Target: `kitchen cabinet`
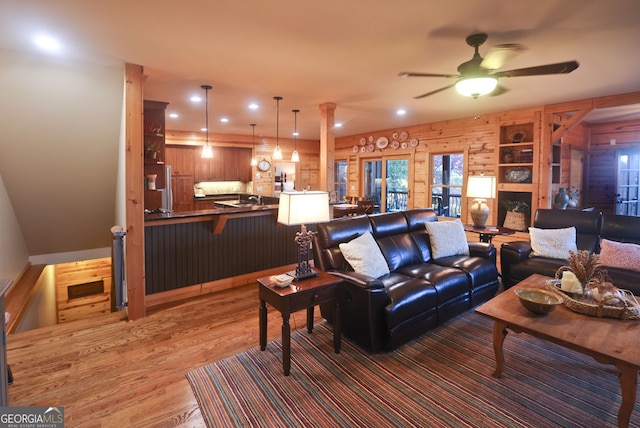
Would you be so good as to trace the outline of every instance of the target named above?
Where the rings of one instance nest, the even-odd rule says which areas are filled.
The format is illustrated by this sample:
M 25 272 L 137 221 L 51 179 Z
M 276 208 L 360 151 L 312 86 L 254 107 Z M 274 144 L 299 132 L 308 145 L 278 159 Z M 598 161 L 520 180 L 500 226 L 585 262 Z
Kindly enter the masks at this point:
M 252 175 L 252 169 L 251 165 L 252 151 L 251 149 L 225 147 L 222 151 L 221 155 L 224 160 L 223 172 L 224 180 L 227 181 L 237 181 L 246 182 L 251 181 Z
M 194 180 L 193 176 L 178 176 L 174 175 L 171 179 L 172 183 L 173 199 L 173 211 L 179 212 L 190 211 L 194 211 L 194 201 L 193 203 L 194 192 L 193 188 L 194 184 Z
M 194 174 L 196 182 L 209 181 L 239 181 L 246 182 L 251 181 L 252 173 L 252 168 L 250 164 L 252 153 L 251 149 L 228 147 L 213 147 L 213 153 L 214 155 L 212 159 L 202 159 L 200 156 L 200 148 L 195 149 L 195 170 Z
M 224 160 L 222 156 L 223 150 L 219 147 L 212 147 L 213 153 L 213 158 L 201 158 L 200 154 L 202 149 L 198 147 L 194 149 L 194 156 L 195 160 L 194 165 L 194 177 L 196 182 L 201 182 L 205 181 L 209 182 L 214 181 L 224 181 Z
M 172 166 L 172 175 L 177 176 L 194 176 L 194 169 L 195 155 L 193 147 L 167 146 L 165 150 L 165 163 Z

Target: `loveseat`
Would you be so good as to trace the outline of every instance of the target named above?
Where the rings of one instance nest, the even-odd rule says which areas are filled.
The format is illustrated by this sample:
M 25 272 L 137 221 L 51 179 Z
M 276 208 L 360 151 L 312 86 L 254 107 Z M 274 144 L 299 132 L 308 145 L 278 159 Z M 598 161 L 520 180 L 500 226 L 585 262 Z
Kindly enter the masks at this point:
M 344 279 L 339 291 L 339 298 L 342 332 L 367 350 L 374 352 L 391 350 L 415 338 L 431 328 L 472 307 L 493 297 L 499 286 L 496 264 L 496 249 L 492 244 L 476 242 L 467 243 L 461 223 L 457 222 L 463 235 L 462 242 L 467 253 L 435 258 L 425 224 L 439 221 L 433 209 L 416 209 L 407 211 L 342 218 L 317 225 L 317 233 L 314 237 L 314 261 L 316 268 L 334 273 Z M 374 241 L 374 249 L 359 253 L 365 258 L 374 253 L 382 254 L 380 266 L 389 272 L 377 278 L 363 273 L 356 272 L 344 256 L 339 244 L 351 244 L 370 235 Z M 333 308 L 321 306 L 321 313 L 329 322 L 333 322 Z
M 640 296 L 640 258 L 628 259 L 640 251 L 640 247 L 632 245 L 621 245 L 617 243 L 640 244 L 640 217 L 636 217 L 607 214 L 596 211 L 589 212 L 574 210 L 538 209 L 535 214 L 533 227 L 546 230 L 557 230 L 575 227 L 576 243 L 577 250 L 586 250 L 600 254 L 603 243 L 607 246 L 608 255 L 601 254 L 601 261 L 606 263 L 601 267 L 606 270 L 614 285 Z M 532 257 L 531 241 L 513 241 L 501 244 L 501 262 L 502 278 L 505 289 L 519 282 L 534 273 L 554 277 L 556 271 L 559 267 L 567 265 L 567 260 L 562 258 L 540 257 Z M 627 258 L 627 265 L 633 268 L 615 267 L 623 264 L 623 257 Z

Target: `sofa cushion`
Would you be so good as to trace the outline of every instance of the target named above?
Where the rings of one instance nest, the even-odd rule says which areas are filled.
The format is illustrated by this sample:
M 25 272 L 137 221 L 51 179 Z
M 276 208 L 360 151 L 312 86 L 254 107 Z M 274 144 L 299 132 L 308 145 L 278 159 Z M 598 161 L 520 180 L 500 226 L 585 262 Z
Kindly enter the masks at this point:
M 569 256 L 569 251 L 577 252 L 576 239 L 576 231 L 575 227 L 564 228 L 560 229 L 541 229 L 533 227 L 529 227 L 530 238 L 532 250 L 531 257 L 541 257 L 562 259 L 566 260 Z
M 401 267 L 421 262 L 421 253 L 408 233 L 401 233 L 396 235 L 387 236 L 377 239 L 378 246 L 381 250 L 383 255 L 387 261 L 390 270 L 393 271 Z
M 469 249 L 464 228 L 459 219 L 450 221 L 427 222 L 424 224 L 428 234 L 431 246 L 432 255 L 434 259 L 456 255 L 469 255 Z
M 373 237 L 369 231 L 347 243 L 340 243 L 339 247 L 344 257 L 354 270 L 355 272 L 367 275 L 376 278 L 389 274 L 389 268 L 386 261 L 381 251 Z
M 629 243 L 622 243 L 605 239 L 603 239 L 601 243 L 601 247 L 599 260 L 599 264 L 605 268 L 611 267 L 630 270 L 640 272 L 640 245 Z

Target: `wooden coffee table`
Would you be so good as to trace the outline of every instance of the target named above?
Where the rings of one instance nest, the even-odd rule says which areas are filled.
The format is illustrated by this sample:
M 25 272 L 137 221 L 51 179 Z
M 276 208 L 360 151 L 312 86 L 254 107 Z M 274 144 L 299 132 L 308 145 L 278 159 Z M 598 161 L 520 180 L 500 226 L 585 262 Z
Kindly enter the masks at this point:
M 622 402 L 618 414 L 618 427 L 628 427 L 636 399 L 638 371 L 640 367 L 640 321 L 591 317 L 575 313 L 561 305 L 546 316 L 535 315 L 527 311 L 520 303 L 512 289 L 524 287 L 544 288 L 546 280 L 551 279 L 541 275 L 534 274 L 476 309 L 477 312 L 494 320 L 493 346 L 496 357 L 496 369 L 492 376 L 500 377 L 503 369 L 504 361 L 503 345 L 508 329 L 516 333 L 526 333 L 592 357 L 600 363 L 613 365 L 618 369 L 622 398 Z

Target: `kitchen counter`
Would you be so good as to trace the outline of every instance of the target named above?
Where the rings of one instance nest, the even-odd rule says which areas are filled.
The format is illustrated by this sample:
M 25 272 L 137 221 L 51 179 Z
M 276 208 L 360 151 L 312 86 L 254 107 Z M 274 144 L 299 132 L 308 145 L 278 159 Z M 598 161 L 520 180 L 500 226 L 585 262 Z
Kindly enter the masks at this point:
M 205 221 L 202 217 L 209 216 L 214 216 L 234 214 L 245 214 L 259 212 L 264 212 L 266 216 L 272 211 L 277 211 L 279 204 L 261 205 L 257 205 L 237 207 L 231 206 L 201 210 L 161 213 L 155 213 L 145 214 L 144 219 L 147 225 L 151 224 L 174 223 L 194 221 Z

